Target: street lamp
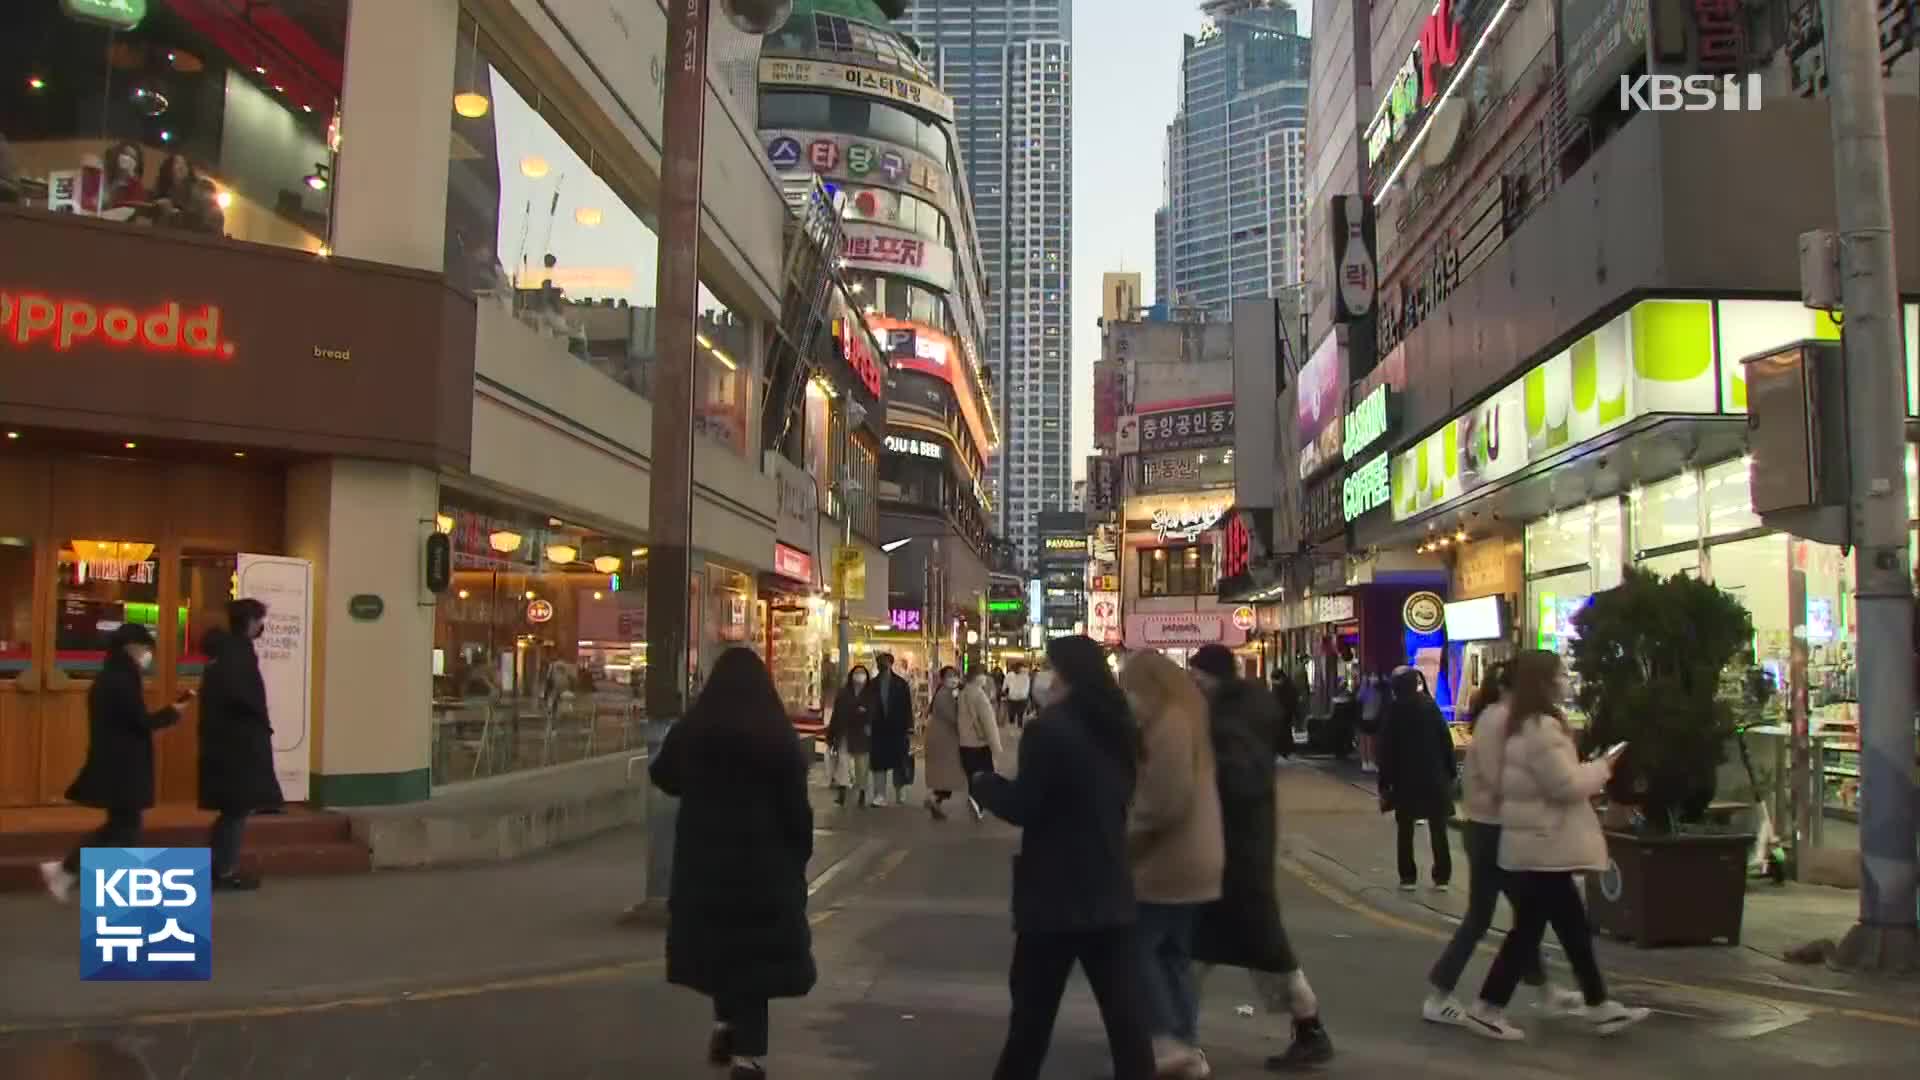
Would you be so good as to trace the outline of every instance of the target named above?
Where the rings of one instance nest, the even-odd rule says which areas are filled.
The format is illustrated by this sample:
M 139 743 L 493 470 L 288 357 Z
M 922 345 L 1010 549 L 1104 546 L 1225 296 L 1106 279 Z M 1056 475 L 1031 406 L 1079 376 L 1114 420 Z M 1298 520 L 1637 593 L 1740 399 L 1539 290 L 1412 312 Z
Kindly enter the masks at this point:
M 668 727 L 686 712 L 689 686 L 690 622 L 686 594 L 692 571 L 694 388 L 699 312 L 699 248 L 703 195 L 704 132 L 708 38 L 713 0 L 669 0 L 662 115 L 662 162 L 657 237 L 655 360 L 650 374 L 653 415 L 649 501 L 650 554 L 647 571 L 647 746 L 657 752 Z M 649 786 L 647 877 L 644 902 L 628 909 L 623 922 L 653 924 L 663 920 L 670 889 L 676 809 L 672 801 Z M 721 0 L 721 10 L 732 24 L 746 33 L 763 34 L 780 28 L 791 10 L 790 0 Z

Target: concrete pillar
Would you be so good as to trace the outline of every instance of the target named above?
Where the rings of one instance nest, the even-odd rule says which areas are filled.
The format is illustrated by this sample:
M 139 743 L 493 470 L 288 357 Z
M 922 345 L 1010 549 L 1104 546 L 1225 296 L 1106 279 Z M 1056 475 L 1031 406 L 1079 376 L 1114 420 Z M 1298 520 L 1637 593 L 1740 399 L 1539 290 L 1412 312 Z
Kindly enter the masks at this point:
M 330 244 L 337 255 L 439 272 L 443 267 L 447 181 L 459 0 L 354 3 L 350 5 L 340 144 Z
M 374 805 L 424 800 L 430 793 L 430 739 L 434 611 L 423 583 L 424 544 L 438 506 L 438 478 L 433 472 L 411 465 L 351 459 L 335 459 L 292 466 L 287 480 L 287 534 L 289 553 L 315 563 L 314 692 L 313 713 L 317 719 L 311 790 L 314 803 L 335 806 Z M 348 615 L 350 598 L 361 595 L 380 596 L 385 608 L 379 618 L 363 622 Z

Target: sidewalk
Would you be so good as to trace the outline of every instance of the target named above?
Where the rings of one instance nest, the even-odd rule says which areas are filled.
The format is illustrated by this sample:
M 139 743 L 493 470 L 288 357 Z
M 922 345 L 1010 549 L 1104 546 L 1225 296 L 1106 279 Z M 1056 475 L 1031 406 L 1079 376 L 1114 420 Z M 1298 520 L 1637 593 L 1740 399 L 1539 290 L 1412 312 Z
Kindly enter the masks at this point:
M 475 867 L 272 880 L 258 893 L 215 896 L 215 980 L 204 983 L 82 983 L 78 978 L 78 910 L 38 894 L 0 895 L 0 947 L 8 977 L 0 983 L 0 1033 L 10 1027 L 68 1023 L 141 1013 L 194 1011 L 348 998 L 359 995 L 475 984 L 533 973 L 646 964 L 662 958 L 662 933 L 616 926 L 621 911 L 645 892 L 646 832 L 634 826 L 522 860 Z M 826 791 L 815 789 L 816 837 L 809 878 L 835 891 L 857 880 L 887 846 L 885 818 L 834 813 Z
M 1373 779 L 1356 765 L 1326 759 L 1294 759 L 1280 772 L 1282 846 L 1294 860 L 1338 889 L 1385 914 L 1404 920 L 1433 923 L 1447 931 L 1463 917 L 1467 903 L 1466 857 L 1459 829 L 1448 829 L 1456 872 L 1452 891 L 1440 894 L 1427 885 L 1430 850 L 1425 836 L 1416 836 L 1416 857 L 1422 868 L 1423 886 L 1415 893 L 1399 891 L 1393 819 L 1379 813 Z M 1794 988 L 1817 994 L 1862 993 L 1911 998 L 1914 1009 L 1920 1009 L 1920 984 L 1874 979 L 1786 961 L 1787 952 L 1822 937 L 1838 938 L 1854 925 L 1858 914 L 1858 894 L 1849 890 L 1749 881 L 1740 946 L 1648 949 L 1600 938 L 1603 963 L 1608 969 L 1650 978 L 1699 980 Z M 1494 919 L 1495 933 L 1505 933 L 1512 912 L 1503 902 Z

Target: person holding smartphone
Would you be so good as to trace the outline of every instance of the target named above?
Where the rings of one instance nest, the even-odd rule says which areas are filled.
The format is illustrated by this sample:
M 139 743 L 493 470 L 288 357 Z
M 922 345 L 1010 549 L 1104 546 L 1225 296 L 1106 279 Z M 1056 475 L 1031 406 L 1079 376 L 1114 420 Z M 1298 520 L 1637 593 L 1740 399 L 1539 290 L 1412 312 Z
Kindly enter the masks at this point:
M 183 692 L 171 706 L 149 710 L 144 697 L 143 673 L 151 667 L 156 641 L 147 626 L 125 622 L 109 634 L 103 667 L 91 686 L 88 697 L 89 747 L 83 767 L 66 793 L 67 800 L 106 811 L 106 821 L 60 861 L 49 861 L 40 867 L 50 895 L 64 903 L 77 883 L 82 849 L 89 847 L 137 847 L 145 810 L 155 804 L 153 732 L 177 723 L 181 707 L 192 699 L 192 691 Z
M 1514 664 L 1509 730 L 1501 767 L 1499 865 L 1505 875 L 1503 885 L 1515 912 L 1513 924 L 1483 984 L 1479 1001 L 1467 1010 L 1465 1027 L 1483 1036 L 1504 1041 L 1522 1040 L 1526 1034 L 1507 1019 L 1506 1008 L 1522 978 L 1533 968 L 1547 926 L 1552 925 L 1576 977 L 1585 1005 L 1573 1013 L 1601 1034 L 1612 1034 L 1646 1018 L 1648 1009 L 1630 1007 L 1610 998 L 1594 952 L 1593 937 L 1575 875 L 1604 870 L 1608 863 L 1606 844 L 1592 801 L 1608 784 L 1625 744 L 1616 745 L 1600 758 L 1582 762 L 1560 705 L 1570 694 L 1569 680 L 1559 655 L 1537 650 L 1519 655 Z

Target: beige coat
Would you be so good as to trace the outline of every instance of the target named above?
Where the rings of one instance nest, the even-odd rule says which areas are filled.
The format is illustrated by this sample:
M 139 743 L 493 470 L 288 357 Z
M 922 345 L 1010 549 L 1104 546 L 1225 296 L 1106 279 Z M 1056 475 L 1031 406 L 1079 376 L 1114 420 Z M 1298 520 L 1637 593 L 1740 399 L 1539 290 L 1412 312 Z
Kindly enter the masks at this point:
M 1190 710 L 1175 705 L 1157 716 L 1143 717 L 1144 761 L 1140 764 L 1129 822 L 1129 846 L 1137 900 L 1162 904 L 1200 904 L 1221 898 L 1225 857 L 1222 812 L 1216 784 L 1216 766 L 1205 708 Z
M 1464 813 L 1468 821 L 1496 826 L 1501 823 L 1501 785 L 1509 718 L 1507 706 L 1503 703 L 1494 703 L 1483 710 L 1475 721 L 1465 757 L 1463 774 Z
M 924 787 L 927 791 L 965 792 L 968 788 L 968 780 L 959 755 L 960 739 L 961 690 L 935 689 L 929 708 L 924 747 Z
M 1001 756 L 1002 750 L 997 713 L 991 690 L 991 680 L 985 677 L 977 677 L 966 685 L 961 694 L 958 726 L 960 747 L 967 749 L 990 748 L 996 760 Z
M 1605 761 L 1580 762 L 1573 739 L 1561 721 L 1545 715 L 1529 723 L 1516 721 L 1506 738 L 1499 800 L 1502 829 L 1499 864 L 1509 871 L 1604 871 L 1609 861 L 1605 840 L 1591 800 L 1602 792 L 1612 773 Z

